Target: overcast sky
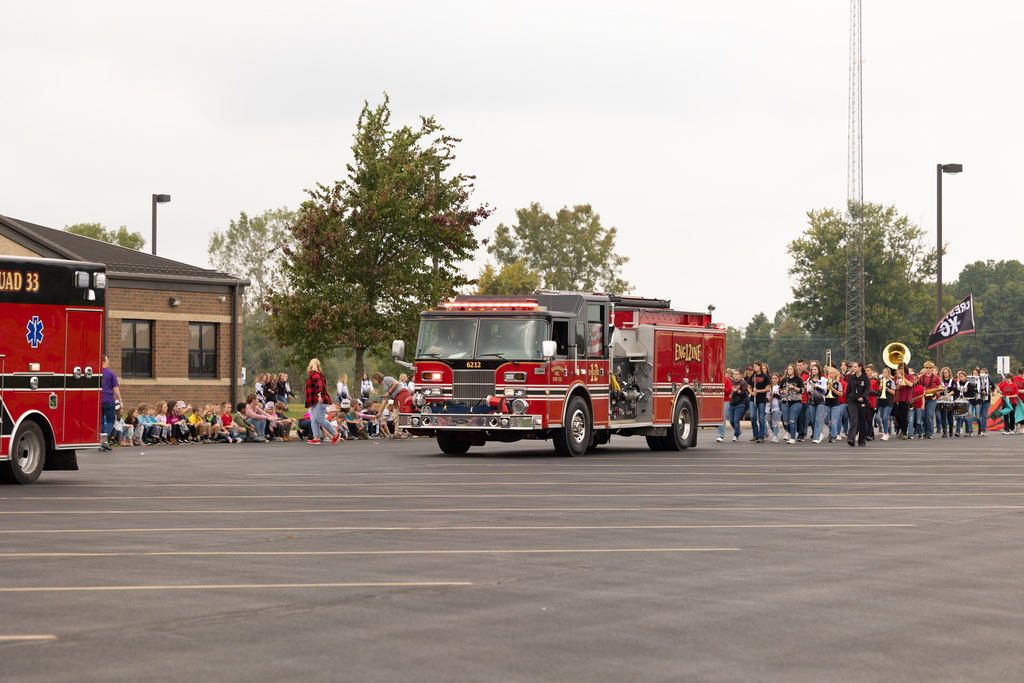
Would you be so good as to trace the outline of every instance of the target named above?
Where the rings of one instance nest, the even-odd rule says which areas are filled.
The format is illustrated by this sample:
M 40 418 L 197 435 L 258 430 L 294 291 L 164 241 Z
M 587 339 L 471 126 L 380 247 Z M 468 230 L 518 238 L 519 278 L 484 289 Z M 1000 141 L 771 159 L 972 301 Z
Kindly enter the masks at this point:
M 207 267 L 207 236 L 239 215 L 303 202 L 304 189 L 343 178 L 359 110 L 390 95 L 394 123 L 416 125 L 419 115 L 434 115 L 449 133 L 462 139 L 455 168 L 477 176 L 476 201 L 498 209 L 478 235 L 488 237 L 499 222 L 515 222 L 514 210 L 536 200 L 552 212 L 564 205 L 591 203 L 606 226 L 618 227 L 618 249 L 631 259 L 623 273 L 640 296 L 671 298 L 676 308 L 699 311 L 714 302 L 718 321 L 744 326 L 758 310 L 770 316 L 791 298 L 786 246 L 805 229 L 807 210 L 846 205 L 850 3 L 824 0 L 777 2 L 358 2 L 26 2 L 0 1 L 0 214 L 56 228 L 83 221 L 126 226 L 150 238 L 152 193 L 172 194 L 172 203 L 159 207 L 159 255 Z M 893 206 L 935 236 L 935 164 L 963 163 L 964 174 L 944 179 L 945 280 L 953 280 L 965 264 L 980 259 L 1024 259 L 1020 214 L 1014 207 L 1024 179 L 1020 35 L 1024 6 L 1008 2 L 867 2 L 863 8 L 864 199 Z M 475 277 L 486 255 L 465 268 Z

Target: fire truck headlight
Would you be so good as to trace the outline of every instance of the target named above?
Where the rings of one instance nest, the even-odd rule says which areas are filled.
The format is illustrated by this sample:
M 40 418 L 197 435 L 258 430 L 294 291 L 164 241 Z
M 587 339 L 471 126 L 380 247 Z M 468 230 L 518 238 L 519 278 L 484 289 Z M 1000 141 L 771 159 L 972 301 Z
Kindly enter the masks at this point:
M 500 423 L 502 427 L 508 427 L 510 422 L 509 423 L 509 418 L 505 417 L 503 419 L 502 417 Z
M 527 378 L 527 374 L 524 372 L 505 372 L 504 375 L 504 382 L 525 382 Z
M 75 286 L 79 288 L 88 288 L 90 283 L 90 273 L 83 271 L 76 271 L 74 275 L 75 279 Z
M 515 399 L 512 403 L 512 410 L 514 414 L 519 415 L 525 414 L 528 408 L 528 402 L 522 399 Z
M 411 425 L 414 427 L 419 426 L 420 420 L 420 418 L 418 417 L 413 416 L 411 419 Z
M 509 397 L 511 397 L 515 395 L 515 390 L 511 388 L 508 388 L 504 389 L 504 396 Z
M 412 401 L 413 405 L 417 407 L 421 407 L 425 405 L 426 401 L 424 394 L 417 392 L 413 394 Z
M 106 281 L 106 275 L 103 273 L 95 273 L 94 276 L 94 285 L 93 285 L 95 289 L 105 289 Z

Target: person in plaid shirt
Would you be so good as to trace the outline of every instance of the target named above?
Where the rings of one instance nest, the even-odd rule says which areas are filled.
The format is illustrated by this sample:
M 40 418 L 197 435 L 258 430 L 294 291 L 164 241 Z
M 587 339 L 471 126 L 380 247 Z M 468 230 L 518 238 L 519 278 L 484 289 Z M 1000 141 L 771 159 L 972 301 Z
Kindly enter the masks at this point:
M 305 406 L 309 409 L 312 437 L 306 443 L 311 444 L 319 444 L 321 429 L 332 436 L 331 444 L 337 443 L 340 438 L 340 431 L 336 431 L 326 419 L 326 413 L 327 405 L 331 404 L 331 397 L 328 392 L 326 380 L 321 371 L 320 361 L 314 357 L 310 362 L 307 368 L 308 375 Z

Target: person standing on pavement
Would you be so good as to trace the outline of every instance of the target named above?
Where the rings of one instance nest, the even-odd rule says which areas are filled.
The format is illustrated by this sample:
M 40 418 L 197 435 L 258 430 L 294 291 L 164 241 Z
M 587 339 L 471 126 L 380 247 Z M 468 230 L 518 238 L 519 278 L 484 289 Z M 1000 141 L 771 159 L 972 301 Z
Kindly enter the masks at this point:
M 847 411 L 849 418 L 849 428 L 847 442 L 851 447 L 855 445 L 866 446 L 867 421 L 869 403 L 870 383 L 868 376 L 864 373 L 859 361 L 853 360 L 850 364 L 850 373 L 846 391 Z
M 801 397 L 801 403 L 799 415 L 797 419 L 796 440 L 800 442 L 804 441 L 807 433 L 808 418 L 809 414 L 808 401 L 808 393 L 810 389 L 808 382 L 810 374 L 806 361 L 803 359 L 798 359 L 796 366 L 796 371 L 804 386 Z
M 717 441 L 720 442 L 724 441 L 725 431 L 730 411 L 730 397 L 732 390 L 732 381 L 730 377 L 731 372 L 727 369 L 724 378 L 724 395 L 723 418 L 722 424 L 717 427 Z
M 113 430 L 117 408 L 121 403 L 121 398 L 118 381 L 116 375 L 109 367 L 109 360 L 107 355 L 102 355 L 101 397 L 101 412 L 102 416 L 101 437 L 101 449 L 108 451 L 113 450 L 108 441 Z
M 975 409 L 976 418 L 978 422 L 979 436 L 986 436 L 989 416 L 991 386 L 987 369 L 983 368 L 979 369 L 975 368 L 973 373 L 977 378 L 977 395 Z
M 305 406 L 309 409 L 312 436 L 306 443 L 316 445 L 321 443 L 320 434 L 322 430 L 332 437 L 331 443 L 336 444 L 341 436 L 341 432 L 334 429 L 326 419 L 327 406 L 332 404 L 331 397 L 328 392 L 326 380 L 321 371 L 320 360 L 312 358 L 307 368 L 308 376 L 307 380 Z
M 753 362 L 753 371 L 750 382 L 751 397 L 754 403 L 754 409 L 751 415 L 751 421 L 755 439 L 757 443 L 763 443 L 766 438 L 766 418 L 765 413 L 768 402 L 768 393 L 771 388 L 770 378 L 763 371 L 763 365 L 759 362 Z
M 732 441 L 737 443 L 741 434 L 741 422 L 746 410 L 748 392 L 745 381 L 738 370 L 734 370 L 731 392 L 729 396 L 730 403 L 729 410 L 730 423 L 733 425 L 734 433 Z
M 789 364 L 785 368 L 783 377 L 780 382 L 779 387 L 781 402 L 781 415 L 782 423 L 788 434 L 787 444 L 796 444 L 797 432 L 799 428 L 799 420 L 805 406 L 806 395 L 804 382 L 793 365 Z
M 931 361 L 925 362 L 918 380 L 924 389 L 924 438 L 931 440 L 935 424 L 935 414 L 938 397 L 943 388 L 934 365 Z

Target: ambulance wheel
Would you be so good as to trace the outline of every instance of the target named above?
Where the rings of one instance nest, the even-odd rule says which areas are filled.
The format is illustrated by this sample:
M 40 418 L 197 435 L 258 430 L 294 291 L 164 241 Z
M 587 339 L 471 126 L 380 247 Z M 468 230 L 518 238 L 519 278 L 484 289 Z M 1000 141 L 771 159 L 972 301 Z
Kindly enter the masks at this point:
M 647 436 L 646 439 L 650 450 L 655 451 L 663 451 L 663 445 L 664 437 L 652 436 Z
M 0 478 L 7 483 L 22 484 L 28 484 L 37 480 L 45 465 L 46 444 L 42 432 L 37 424 L 30 420 L 26 420 L 20 426 L 11 441 L 10 455 L 11 459 L 0 464 Z
M 693 405 L 691 400 L 688 396 L 684 395 L 679 397 L 676 403 L 672 425 L 668 433 L 664 438 L 664 450 L 671 451 L 678 451 L 685 450 L 694 445 L 696 432 Z
M 456 435 L 448 433 L 437 433 L 437 444 L 443 453 L 457 455 L 465 454 L 471 448 L 472 441 L 461 441 L 457 439 Z
M 566 427 L 555 431 L 554 438 L 555 451 L 560 455 L 570 457 L 577 457 L 582 455 L 586 452 L 591 441 L 592 428 L 589 410 L 585 401 L 580 396 L 576 396 L 571 399 L 566 413 L 567 417 Z

